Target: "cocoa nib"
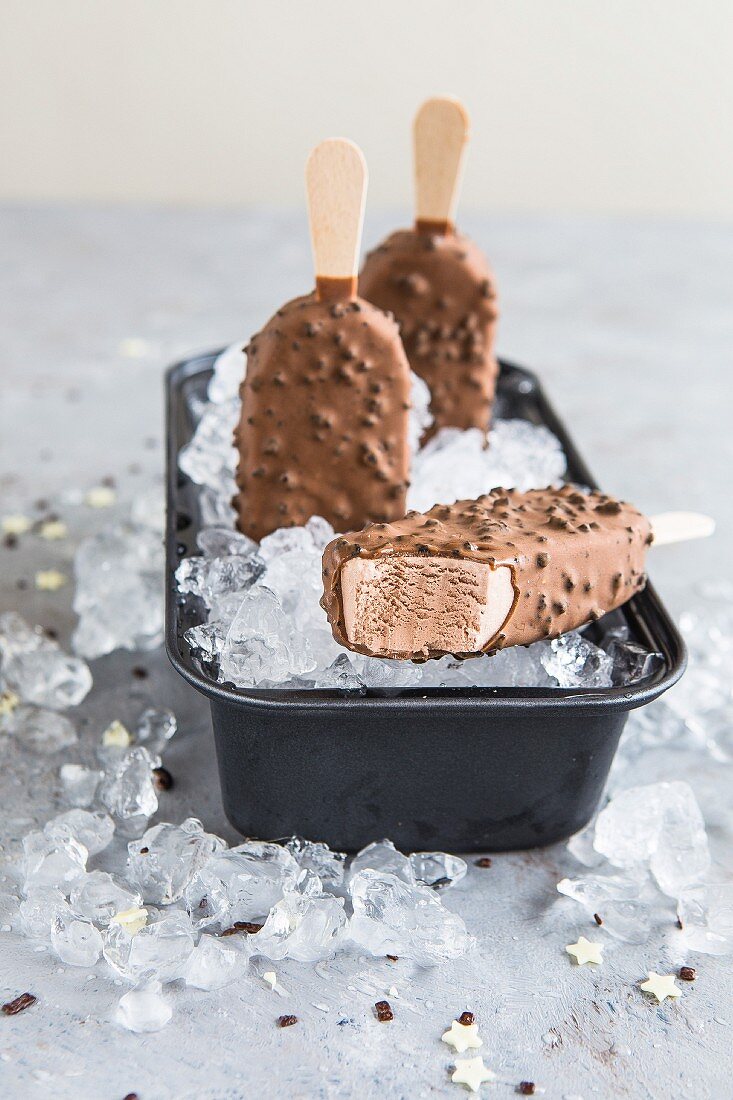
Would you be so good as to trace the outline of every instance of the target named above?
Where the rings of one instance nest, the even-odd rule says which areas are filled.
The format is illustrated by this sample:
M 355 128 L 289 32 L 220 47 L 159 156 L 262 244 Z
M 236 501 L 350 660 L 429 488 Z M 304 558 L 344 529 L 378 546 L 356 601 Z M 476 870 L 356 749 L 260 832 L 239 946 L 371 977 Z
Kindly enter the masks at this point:
M 522 1095 L 531 1096 L 535 1094 L 536 1090 L 535 1082 L 530 1081 L 521 1081 L 516 1089 L 516 1092 Z
M 374 1007 L 377 1018 L 380 1022 L 388 1022 L 394 1019 L 394 1015 L 391 1007 L 388 1001 L 384 1000 L 381 1000 L 375 1003 Z
M 235 922 L 232 926 L 224 930 L 220 933 L 221 937 L 234 935 L 243 932 L 249 934 L 256 934 L 262 929 L 263 925 L 258 923 L 250 922 Z
M 283 1015 L 277 1018 L 277 1025 L 281 1028 L 292 1026 L 298 1022 L 298 1018 L 294 1015 Z
M 171 789 L 174 785 L 174 780 L 170 772 L 164 767 L 160 766 L 153 769 L 152 771 L 154 786 L 161 791 L 166 791 Z
M 679 970 L 678 975 L 680 979 L 689 982 L 695 980 L 696 976 L 696 969 L 689 966 L 682 966 Z
M 489 857 L 482 857 L 474 861 L 476 866 L 482 868 L 488 868 L 492 866 L 492 859 Z
M 597 925 L 601 926 L 603 923 L 602 917 L 597 913 L 593 913 L 593 917 Z
M 9 1016 L 18 1014 L 36 1003 L 38 997 L 27 992 L 20 995 L 13 1000 L 2 1005 L 1 1009 L 2 1013 Z
M 458 1023 L 465 1026 L 469 1026 L 474 1024 L 475 1020 L 474 1013 L 469 1011 L 463 1011 L 458 1019 Z

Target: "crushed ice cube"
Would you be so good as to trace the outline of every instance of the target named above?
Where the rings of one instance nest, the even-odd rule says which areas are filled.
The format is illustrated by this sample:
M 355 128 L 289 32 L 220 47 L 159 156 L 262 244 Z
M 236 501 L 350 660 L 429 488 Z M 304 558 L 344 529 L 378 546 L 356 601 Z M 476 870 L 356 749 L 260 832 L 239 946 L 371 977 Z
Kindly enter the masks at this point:
M 263 927 L 252 941 L 252 951 L 274 961 L 288 958 L 303 962 L 316 962 L 334 953 L 344 934 L 347 923 L 343 900 L 332 896 L 304 896 L 299 893 L 289 892 L 271 908 Z
M 265 917 L 286 891 L 294 888 L 301 870 L 290 852 L 276 844 L 258 841 L 250 841 L 231 849 L 216 854 L 195 876 L 185 891 L 186 905 L 193 923 L 197 928 L 214 927 L 224 930 L 239 922 L 253 922 Z
M 165 982 L 175 980 L 183 975 L 185 965 L 194 947 L 194 934 L 187 914 L 178 910 L 168 910 L 162 914 L 154 913 L 148 923 L 132 936 L 122 925 L 112 921 L 104 934 L 104 955 L 110 965 L 127 981 L 137 982 L 147 975 L 153 975 L 156 980 Z
M 28 634 L 24 631 L 25 640 L 33 639 L 35 644 L 21 647 L 17 638 L 11 649 L 3 645 L 3 631 L 0 635 L 0 655 L 2 659 L 2 679 L 6 687 L 15 692 L 24 702 L 53 710 L 63 710 L 82 702 L 92 686 L 92 677 L 88 666 L 84 660 L 68 655 L 53 641 L 32 632 Z M 4 619 L 6 624 L 11 617 L 5 614 Z
M 177 731 L 177 720 L 175 714 L 169 708 L 149 707 L 144 710 L 137 722 L 135 727 L 136 739 L 154 756 L 161 754 Z
M 116 1015 L 117 1022 L 126 1029 L 138 1033 L 148 1033 L 160 1030 L 167 1025 L 172 1017 L 172 1009 L 168 1003 L 161 995 L 161 982 L 146 982 L 141 988 L 132 990 L 122 996 L 119 1002 Z
M 35 752 L 51 755 L 77 742 L 78 738 L 74 724 L 68 717 L 53 710 L 48 710 L 33 706 L 17 706 L 3 728 L 15 737 L 18 744 Z
M 184 977 L 187 985 L 208 991 L 218 989 L 228 984 L 238 977 L 249 955 L 212 935 L 202 934 L 199 942 L 189 957 L 184 970 Z
M 397 850 L 392 841 L 386 839 L 369 844 L 355 855 L 350 865 L 349 872 L 352 879 L 362 870 L 367 869 L 392 874 L 411 885 L 415 884 L 415 876 L 411 860 L 406 856 Z
M 205 408 L 192 439 L 179 453 L 178 463 L 181 471 L 197 484 L 207 486 L 215 491 L 219 496 L 231 498 L 235 492 L 234 473 L 237 461 L 237 452 L 233 443 L 233 433 L 239 418 L 240 404 L 239 399 L 233 398 L 219 404 L 210 404 Z
M 434 891 L 422 885 L 411 885 L 393 874 L 364 868 L 353 877 L 349 887 L 354 909 L 350 924 L 350 935 L 358 945 L 375 956 L 392 954 L 408 958 L 420 965 L 431 966 L 461 957 L 466 953 L 471 941 L 461 918 L 445 908 Z
M 431 394 L 427 383 L 413 371 L 410 371 L 411 383 L 408 435 L 410 452 L 414 456 L 419 452 L 421 439 L 434 422 L 430 407 Z
M 103 775 L 101 771 L 88 768 L 82 765 L 68 763 L 62 765 L 59 771 L 59 777 L 62 787 L 64 800 L 73 807 L 87 808 L 93 801 L 97 787 Z
M 334 851 L 325 843 L 309 841 L 301 837 L 295 836 L 288 840 L 286 847 L 301 869 L 313 871 L 317 876 L 324 888 L 331 891 L 338 891 L 343 884 L 345 868 L 346 854 L 342 852 Z
M 459 857 L 441 852 L 418 852 L 412 854 L 409 859 L 414 876 L 416 882 L 434 889 L 443 889 L 454 885 L 465 877 L 467 870 L 467 863 Z
M 715 955 L 725 955 L 733 953 L 733 882 L 700 884 L 688 888 L 680 896 L 677 910 L 686 946 L 690 950 Z
M 51 928 L 57 915 L 72 916 L 72 911 L 61 890 L 53 886 L 27 887 L 26 896 L 19 906 L 19 910 L 22 927 L 27 937 L 47 943 L 50 942 Z
M 547 673 L 555 679 L 560 688 L 598 688 L 611 686 L 612 678 L 613 660 L 604 650 L 590 642 L 577 632 L 571 632 L 552 640 L 541 654 L 540 660 Z
M 121 758 L 114 764 L 101 785 L 99 796 L 123 836 L 137 837 L 145 830 L 148 820 L 157 809 L 158 799 L 153 781 L 152 770 L 159 762 L 158 758 L 153 758 L 144 747 L 136 746 L 124 752 Z
M 53 831 L 53 835 L 49 836 L 45 831 L 35 831 L 27 834 L 23 839 L 24 867 L 26 892 L 42 887 L 56 887 L 67 894 L 73 884 L 85 870 L 88 853 L 86 848 L 77 840 L 68 826 L 59 825 Z
M 190 628 L 185 632 L 184 636 L 191 649 L 198 653 L 204 661 L 219 661 L 224 648 L 228 631 L 228 625 L 218 621 L 214 621 Z
M 662 659 L 660 654 L 651 652 L 639 643 L 630 640 L 613 639 L 606 648 L 607 652 L 612 661 L 612 683 L 618 685 L 636 683 L 652 674 L 660 664 Z
M 75 584 L 74 609 L 80 619 L 72 640 L 75 652 L 86 658 L 96 658 L 119 648 L 142 650 L 154 648 L 161 643 L 163 634 L 164 575 L 162 543 L 159 534 L 145 526 L 128 524 L 111 527 L 82 541 L 75 554 Z
M 220 404 L 237 398 L 242 383 L 246 375 L 247 359 L 244 349 L 247 341 L 241 340 L 229 346 L 217 356 L 213 364 L 213 373 L 208 385 L 207 394 L 209 402 Z
M 93 966 L 99 958 L 102 948 L 102 938 L 98 929 L 89 921 L 58 914 L 54 918 L 51 930 L 51 944 L 61 960 L 69 965 L 84 967 Z
M 225 558 L 236 556 L 243 558 L 251 556 L 257 549 L 258 544 L 252 539 L 240 532 L 224 526 L 203 527 L 197 534 L 197 544 L 205 558 Z
M 77 879 L 74 884 L 70 896 L 70 905 L 75 914 L 88 920 L 97 925 L 107 925 L 117 913 L 138 907 L 142 904 L 142 896 L 122 879 L 105 871 L 94 870 Z
M 230 626 L 221 658 L 220 677 L 221 682 L 230 681 L 239 686 L 253 686 L 265 680 L 277 683 L 312 671 L 315 666 L 307 639 L 296 633 L 292 620 L 285 612 L 278 598 L 269 588 L 260 586 L 251 590 L 244 598 Z
M 557 890 L 562 894 L 579 902 L 590 916 L 598 915 L 601 919 L 603 928 L 613 937 L 631 943 L 637 944 L 646 942 L 650 934 L 651 918 L 649 899 L 644 889 L 644 877 L 637 875 L 604 875 L 588 874 L 574 879 L 565 878 L 558 883 Z
M 185 889 L 213 855 L 225 848 L 224 841 L 214 835 L 205 832 L 200 821 L 190 817 L 179 826 L 168 823 L 161 823 L 147 830 L 141 838 L 128 844 L 128 872 L 133 882 L 139 885 L 145 902 L 168 905 L 182 897 Z
M 94 855 L 105 849 L 111 841 L 114 833 L 114 824 L 109 816 L 102 812 L 92 812 L 79 808 L 75 808 L 62 813 L 49 821 L 44 827 L 43 834 L 52 839 L 59 836 L 63 838 L 70 834 L 85 847 L 89 855 Z
M 246 557 L 235 556 L 219 557 L 194 557 L 183 559 L 176 572 L 176 582 L 181 593 L 197 596 L 210 608 L 236 593 L 244 594 L 254 583 L 262 573 L 264 567 L 259 557 L 254 555 Z

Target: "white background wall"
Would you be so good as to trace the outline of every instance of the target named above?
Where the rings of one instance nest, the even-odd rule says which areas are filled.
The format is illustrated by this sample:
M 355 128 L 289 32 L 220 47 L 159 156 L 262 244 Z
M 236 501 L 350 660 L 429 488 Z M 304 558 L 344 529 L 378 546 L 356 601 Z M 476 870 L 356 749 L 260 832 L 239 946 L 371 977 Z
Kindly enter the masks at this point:
M 343 133 L 362 144 L 371 168 L 370 204 L 402 205 L 410 199 L 409 126 L 414 109 L 426 95 L 447 91 L 463 97 L 473 118 L 473 135 L 464 189 L 464 208 L 681 214 L 733 218 L 733 0 L 11 0 L 0 0 L 0 198 L 237 204 L 302 202 L 302 165 L 309 147 L 322 137 Z

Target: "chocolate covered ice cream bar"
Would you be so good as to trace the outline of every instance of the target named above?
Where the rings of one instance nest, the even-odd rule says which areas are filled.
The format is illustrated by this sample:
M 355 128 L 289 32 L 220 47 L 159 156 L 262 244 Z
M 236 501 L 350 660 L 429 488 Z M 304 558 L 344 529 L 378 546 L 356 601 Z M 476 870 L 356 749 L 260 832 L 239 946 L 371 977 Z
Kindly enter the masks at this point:
M 338 537 L 327 546 L 323 556 L 324 606 L 337 641 L 355 651 L 376 656 L 420 660 L 451 654 L 467 657 L 556 636 L 596 619 L 625 602 L 646 584 L 645 554 L 652 541 L 651 522 L 634 507 L 599 492 L 584 494 L 571 486 L 523 492 L 498 488 L 477 499 L 432 507 L 426 514 L 411 513 L 396 522 L 371 524 L 360 531 Z
M 408 422 L 410 386 L 409 367 L 394 319 L 356 295 L 356 270 L 366 185 L 366 168 L 360 151 L 350 142 L 338 139 L 320 144 L 310 156 L 306 172 L 316 272 L 316 291 L 287 303 L 249 343 L 246 379 L 241 387 L 242 413 L 234 438 L 240 455 L 236 478 L 238 492 L 234 500 L 240 530 L 258 540 L 277 528 L 304 524 L 313 514 L 325 517 L 338 531 L 360 526 L 369 521 L 388 521 L 404 515 L 409 463 Z
M 359 284 L 362 296 L 394 314 L 400 325 L 403 340 L 411 368 L 425 380 L 431 392 L 431 411 L 435 421 L 427 436 L 445 426 L 488 430 L 498 371 L 494 350 L 496 322 L 498 314 L 494 278 L 482 253 L 474 243 L 455 229 L 454 215 L 461 164 L 468 133 L 468 117 L 462 105 L 452 98 L 429 99 L 416 115 L 414 128 L 416 196 L 417 215 L 414 228 L 396 231 L 366 257 Z

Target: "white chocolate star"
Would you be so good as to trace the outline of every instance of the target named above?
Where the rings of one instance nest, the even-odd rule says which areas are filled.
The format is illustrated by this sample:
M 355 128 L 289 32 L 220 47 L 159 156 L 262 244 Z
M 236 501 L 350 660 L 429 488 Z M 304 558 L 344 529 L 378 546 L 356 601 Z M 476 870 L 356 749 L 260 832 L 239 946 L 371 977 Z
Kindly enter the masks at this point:
M 673 998 L 678 998 L 682 996 L 682 990 L 676 986 L 674 975 L 668 975 L 664 976 L 660 975 L 655 972 L 650 972 L 646 981 L 640 985 L 641 990 L 654 996 L 660 1004 L 668 997 Z
M 31 521 L 25 516 L 21 514 L 14 514 L 3 517 L 1 523 L 3 534 L 21 535 L 27 532 L 31 526 Z
M 494 1080 L 496 1075 L 486 1067 L 481 1056 L 473 1057 L 475 1058 L 458 1060 L 455 1064 L 455 1071 L 451 1078 L 452 1082 L 466 1085 L 472 1092 L 478 1092 L 482 1083 Z
M 129 746 L 132 739 L 130 734 L 126 727 L 118 720 L 114 720 L 104 731 L 102 735 L 102 744 L 106 747 L 118 747 L 125 748 Z
M 274 990 L 277 983 L 277 976 L 274 971 L 271 971 L 263 973 L 262 978 L 264 982 L 265 982 Z
M 62 587 L 67 583 L 67 577 L 56 569 L 51 569 L 37 572 L 35 578 L 36 588 L 43 591 L 56 591 Z
M 441 1037 L 443 1042 L 454 1047 L 457 1053 L 462 1053 L 469 1049 L 479 1049 L 482 1045 L 482 1041 L 478 1035 L 478 1025 L 474 1023 L 467 1025 L 462 1024 L 458 1021 L 454 1020 L 451 1025 L 450 1029 L 445 1032 Z
M 66 524 L 58 520 L 48 520 L 42 524 L 38 532 L 41 537 L 50 541 L 63 539 L 67 537 L 68 531 Z
M 583 965 L 588 963 L 601 964 L 603 961 L 602 953 L 604 944 L 588 941 L 584 936 L 580 936 L 577 943 L 566 946 L 566 952 L 575 957 L 577 965 Z
M 112 488 L 101 485 L 90 490 L 85 494 L 84 501 L 89 507 L 98 508 L 104 508 L 112 506 L 116 500 L 116 494 Z
M 5 717 L 11 714 L 16 709 L 20 702 L 19 696 L 13 691 L 7 690 L 0 693 L 0 717 Z
M 112 917 L 110 923 L 115 923 L 121 925 L 127 934 L 132 937 L 138 933 L 147 923 L 147 910 L 143 908 L 133 908 L 119 912 Z

